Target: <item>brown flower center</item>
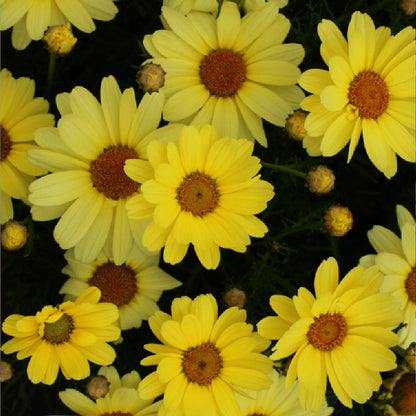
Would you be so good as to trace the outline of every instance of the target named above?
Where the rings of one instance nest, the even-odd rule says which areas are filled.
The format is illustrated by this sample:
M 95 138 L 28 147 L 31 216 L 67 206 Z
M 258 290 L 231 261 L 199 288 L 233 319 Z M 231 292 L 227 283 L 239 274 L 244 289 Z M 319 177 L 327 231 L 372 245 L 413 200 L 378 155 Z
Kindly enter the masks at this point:
M 406 291 L 408 295 L 409 300 L 413 302 L 414 303 L 416 303 L 416 271 L 414 266 L 411 271 L 408 275 L 405 281 L 405 285 Z
M 226 49 L 218 49 L 210 52 L 201 62 L 199 69 L 199 73 L 201 81 L 213 96 L 226 97 L 234 95 L 244 83 L 246 74 L 246 66 L 241 56 L 233 51 Z
M 347 327 L 344 317 L 338 313 L 333 315 L 327 314 L 322 314 L 318 317 L 314 317 L 314 323 L 311 324 L 307 333 L 307 338 L 310 344 L 311 344 L 316 348 L 323 351 L 330 351 L 332 350 L 341 344 L 346 335 Z
M 385 112 L 388 105 L 389 95 L 386 84 L 383 80 L 377 73 L 370 71 L 364 71 L 355 76 L 348 89 L 348 95 L 349 103 L 357 108 L 361 117 L 375 119 Z
M 220 355 L 214 344 L 210 343 L 204 343 L 197 347 L 190 348 L 184 353 L 184 357 L 182 363 L 183 371 L 190 381 L 198 383 L 200 385 L 207 385 L 211 383 L 212 379 L 216 377 L 222 367 L 222 363 Z
M 402 395 L 398 399 L 393 402 L 393 406 L 397 413 L 401 415 L 414 415 L 416 408 L 416 400 L 415 402 L 416 388 L 415 377 L 414 373 L 404 373 L 401 377 L 397 382 L 392 392 L 393 396 L 400 394 Z
M 202 216 L 207 213 L 212 212 L 217 205 L 219 197 L 219 194 L 216 188 L 216 181 L 205 175 L 198 172 L 198 171 L 187 175 L 177 189 L 177 195 L 176 197 L 184 211 L 189 211 L 195 215 Z
M 115 200 L 126 197 L 138 190 L 139 184 L 127 176 L 124 171 L 124 164 L 127 159 L 138 159 L 136 152 L 124 146 L 113 146 L 104 150 L 104 151 L 96 160 L 91 163 L 91 175 L 92 181 L 97 190 L 102 193 L 108 198 Z
M 2 127 L 1 128 L 1 161 L 4 161 L 7 157 L 10 152 L 11 148 L 11 141 L 9 136 L 6 130 Z
M 134 271 L 128 266 L 124 264 L 117 266 L 112 262 L 108 262 L 96 268 L 93 275 L 89 280 L 89 285 L 98 287 L 101 291 L 101 295 L 100 302 L 109 302 L 119 306 L 129 303 L 136 293 L 137 292 L 136 275 Z
M 44 333 L 42 339 L 43 339 L 53 344 L 59 344 L 68 341 L 71 333 L 74 327 L 72 318 L 64 313 L 57 321 L 50 323 L 44 322 Z

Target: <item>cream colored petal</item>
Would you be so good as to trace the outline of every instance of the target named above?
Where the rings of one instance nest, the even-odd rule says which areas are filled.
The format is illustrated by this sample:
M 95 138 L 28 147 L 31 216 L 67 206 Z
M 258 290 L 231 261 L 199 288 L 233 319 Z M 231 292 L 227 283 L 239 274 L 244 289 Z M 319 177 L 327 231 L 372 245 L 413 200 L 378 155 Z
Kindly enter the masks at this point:
M 4 192 L 10 196 L 17 199 L 23 199 L 27 197 L 28 188 L 29 182 L 34 179 L 20 172 L 9 163 L 7 161 L 0 164 L 0 184 L 1 192 Z
M 397 204 L 396 209 L 397 218 L 400 229 L 408 222 L 414 224 L 415 224 L 415 219 L 408 209 L 406 209 L 403 205 Z
M 30 202 L 36 205 L 47 206 L 60 205 L 74 200 L 82 196 L 87 192 L 92 189 L 92 184 L 89 171 L 73 170 L 71 171 L 66 171 L 53 173 L 42 177 L 38 179 L 31 184 L 29 189 L 30 193 L 29 198 Z
M 394 253 L 400 257 L 404 257 L 404 255 L 401 244 L 401 240 L 398 236 L 388 229 L 379 225 L 374 225 L 372 229 L 368 231 L 367 235 L 370 243 L 373 247 L 377 253 L 385 252 Z
M 204 85 L 201 84 L 188 87 L 176 93 L 166 101 L 163 114 L 164 118 L 169 121 L 178 121 L 187 117 L 193 114 L 201 108 L 205 104 L 209 97 L 209 92 Z
M 238 137 L 239 117 L 236 105 L 234 99 L 230 97 L 218 97 L 215 106 L 212 117 L 212 125 L 216 127 L 218 131 L 218 135 L 221 137 Z
M 354 120 L 349 120 L 346 113 L 343 112 L 337 117 L 324 134 L 321 144 L 321 148 L 323 156 L 333 156 L 341 151 L 347 144 L 351 137 L 355 122 Z
M 69 249 L 78 243 L 85 235 L 94 221 L 104 203 L 104 197 L 99 197 L 98 193 L 94 190 L 90 190 L 75 201 L 67 210 L 63 215 L 55 227 L 54 232 L 54 237 L 62 249 Z
M 9 129 L 8 133 L 13 143 L 14 142 L 25 142 L 32 141 L 34 136 L 33 135 L 36 129 L 48 126 L 52 126 L 54 123 L 54 116 L 51 114 L 35 114 L 24 119 L 19 122 L 15 125 Z
M 90 399 L 86 396 L 80 392 L 74 389 L 67 389 L 58 393 L 61 400 L 67 407 L 78 414 L 82 416 L 89 416 L 98 414 L 98 410 L 95 403 Z
M 91 17 L 85 8 L 79 0 L 74 0 L 70 2 L 63 0 L 55 0 L 57 5 L 60 10 L 71 23 L 76 27 L 82 31 L 89 33 L 95 30 L 95 25 Z
M 28 150 L 38 148 L 35 145 L 19 143 L 12 146 L 11 150 L 6 159 L 19 170 L 24 173 L 28 175 L 34 176 L 38 176 L 48 173 L 45 169 L 40 167 L 28 160 Z
M 113 76 L 103 78 L 101 85 L 100 93 L 101 103 L 109 134 L 113 145 L 118 145 L 120 142 L 120 132 L 119 125 L 120 111 L 121 91 L 117 83 L 117 82 Z
M 332 84 L 333 82 L 330 75 L 329 71 L 321 69 L 309 69 L 301 74 L 298 82 L 301 87 L 307 91 L 316 94 L 320 94 L 325 87 Z
M 409 129 L 405 128 L 398 118 L 394 116 L 394 111 L 390 116 L 389 111 L 387 111 L 377 119 L 379 127 L 384 133 L 389 144 L 395 153 L 397 153 L 400 157 L 409 162 L 416 162 L 416 143 L 414 139 L 414 135 L 410 133 Z M 407 105 L 403 105 L 403 109 L 405 109 Z M 413 111 L 413 125 L 414 123 L 414 113 Z
M 218 44 L 221 49 L 233 49 L 234 44 L 236 41 L 240 31 L 240 13 L 238 7 L 235 3 L 230 2 L 226 2 L 222 4 L 220 13 L 217 19 L 217 28 Z
M 329 59 L 333 56 L 340 56 L 348 60 L 348 46 L 346 41 L 344 37 L 338 27 L 330 20 L 322 19 L 317 28 L 318 34 L 322 42 L 321 48 L 321 55 L 326 64 L 329 64 Z
M 3 1 L 1 5 L 2 9 L 0 20 L 0 30 L 6 30 L 13 26 L 24 17 L 27 12 L 32 5 L 33 0 L 25 0 L 18 2 L 11 0 Z
M 238 96 L 244 104 L 254 112 L 267 121 L 278 126 L 284 126 L 288 115 L 292 112 L 291 108 L 282 98 L 268 89 L 258 84 L 248 81 L 246 81 L 237 93 Z M 260 96 L 262 100 L 258 100 Z
M 348 91 L 344 88 L 334 85 L 329 85 L 323 89 L 320 95 L 321 102 L 327 110 L 336 112 L 344 108 L 349 102 L 347 94 Z
M 410 271 L 412 266 L 408 263 L 404 257 L 401 257 L 396 254 L 382 252 L 377 255 L 376 260 L 377 265 L 384 274 L 388 275 L 392 274 L 401 275 L 407 275 Z
M 64 154 L 42 149 L 33 149 L 28 152 L 27 155 L 28 160 L 51 172 L 55 172 L 73 170 L 78 170 L 88 171 L 90 166 L 82 160 L 71 157 Z
M 194 26 L 201 36 L 207 45 L 209 45 L 212 50 L 218 49 L 218 43 L 216 29 L 216 20 L 214 16 L 210 14 L 192 11 L 188 14 L 188 18 Z
M 397 173 L 397 161 L 395 153 L 386 141 L 384 134 L 384 131 L 376 120 L 372 119 L 363 119 L 362 125 L 363 129 L 363 138 L 366 151 L 373 164 L 389 179 Z
M 51 0 L 35 0 L 27 12 L 26 25 L 28 34 L 32 39 L 37 40 L 41 39 L 44 33 L 50 24 L 51 14 Z

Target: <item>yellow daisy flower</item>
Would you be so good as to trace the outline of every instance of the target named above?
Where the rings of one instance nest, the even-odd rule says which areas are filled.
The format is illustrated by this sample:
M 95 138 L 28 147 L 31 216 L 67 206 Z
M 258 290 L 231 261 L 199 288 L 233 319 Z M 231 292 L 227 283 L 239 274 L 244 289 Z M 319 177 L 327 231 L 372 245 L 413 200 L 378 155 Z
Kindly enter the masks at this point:
M 241 410 L 242 416 L 266 415 L 269 416 L 327 416 L 333 413 L 333 407 L 328 407 L 325 399 L 321 406 L 316 412 L 311 410 L 305 410 L 301 405 L 299 401 L 299 384 L 296 380 L 289 388 L 285 388 L 285 383 L 286 377 L 279 374 L 275 369 L 269 375 L 273 383 L 268 389 L 260 391 L 255 391 L 244 389 L 245 395 L 236 394 L 236 398 Z
M 242 6 L 245 12 L 248 12 L 254 10 L 258 10 L 262 8 L 266 3 L 268 1 L 275 4 L 278 8 L 282 8 L 286 6 L 288 4 L 288 0 L 240 0 L 240 2 L 239 2 Z
M 396 367 L 396 356 L 389 348 L 397 345 L 398 339 L 396 334 L 387 329 L 400 323 L 402 319 L 402 313 L 394 299 L 390 294 L 378 292 L 384 278 L 375 266 L 365 270 L 362 266 L 355 267 L 338 283 L 339 271 L 335 258 L 327 258 L 317 269 L 314 282 L 315 296 L 303 286 L 292 299 L 281 295 L 271 296 L 270 304 L 279 317 L 266 317 L 258 323 L 258 334 L 270 339 L 280 339 L 274 347 L 270 358 L 276 361 L 294 354 L 287 373 L 286 386 L 289 387 L 298 377 L 300 399 L 302 406 L 308 409 L 318 410 L 324 400 L 328 378 L 334 392 L 343 405 L 352 408 L 352 399 L 359 403 L 365 403 L 380 386 L 382 382 L 380 371 L 390 371 Z
M 69 389 L 59 392 L 59 397 L 64 404 L 78 415 L 83 416 L 124 415 L 127 416 L 157 416 L 160 402 L 152 403 L 152 400 L 145 400 L 141 399 L 137 389 L 141 379 L 137 372 L 133 371 L 120 377 L 116 369 L 112 366 L 108 367 L 101 367 L 97 374 L 105 377 L 109 383 L 109 391 L 105 396 L 94 401 L 75 389 Z
M 0 16 L 0 30 L 6 30 L 13 27 L 12 36 L 12 43 L 15 49 L 21 50 L 26 48 L 32 40 L 40 40 L 49 26 L 60 25 L 64 25 L 69 22 L 80 30 L 89 33 L 95 30 L 96 27 L 93 19 L 104 21 L 108 21 L 113 19 L 118 11 L 117 7 L 113 4 L 115 0 L 72 0 L 69 2 L 65 0 L 3 0 L 1 3 L 2 12 Z
M 375 225 L 367 234 L 370 242 L 378 254 L 365 256 L 360 259 L 360 264 L 366 267 L 376 264 L 384 275 L 384 281 L 380 289 L 383 292 L 390 293 L 400 304 L 401 309 L 405 312 L 403 321 L 406 325 L 398 331 L 399 341 L 399 345 L 406 350 L 412 342 L 416 342 L 416 265 L 415 261 L 416 251 L 416 246 L 415 242 L 416 234 L 416 225 L 414 217 L 406 208 L 401 205 L 397 205 L 396 209 L 398 221 L 401 233 L 401 239 L 391 231 L 379 225 Z
M 269 3 L 260 10 L 251 12 L 241 18 L 237 4 L 224 0 L 218 19 L 208 13 L 190 12 L 185 16 L 170 7 L 162 7 L 162 19 L 170 29 L 157 31 L 144 37 L 144 46 L 153 57 L 151 61 L 161 65 L 166 72 L 165 85 L 162 89 L 168 97 L 162 113 L 164 119 L 171 122 L 182 122 L 193 125 L 210 124 L 218 128 L 221 137 L 245 138 L 254 138 L 264 146 L 268 146 L 261 119 L 279 126 L 284 126 L 287 116 L 299 107 L 300 102 L 304 96 L 300 88 L 296 84 L 300 75 L 299 64 L 304 56 L 304 50 L 301 44 L 282 44 L 290 28 L 290 21 L 280 13 L 274 3 Z
M 158 311 L 149 320 L 150 327 L 162 344 L 146 344 L 143 348 L 155 354 L 142 360 L 141 365 L 157 365 L 157 370 L 145 377 L 139 385 L 140 396 L 144 399 L 150 399 L 163 394 L 163 406 L 167 414 L 183 414 L 187 416 L 214 416 L 218 414 L 225 416 L 241 416 L 239 406 L 233 392 L 243 388 L 258 390 L 268 388 L 271 382 L 267 375 L 271 371 L 272 361 L 266 356 L 261 354 L 257 338 L 252 331 L 252 325 L 246 323 L 246 310 L 230 307 L 218 317 L 218 306 L 214 297 L 210 294 L 198 296 L 193 300 L 186 296 L 172 300 L 171 315 Z
M 30 187 L 29 201 L 33 204 L 32 215 L 35 221 L 45 221 L 60 218 L 54 229 L 54 237 L 62 249 L 66 250 L 74 247 L 75 258 L 86 263 L 94 261 L 106 242 L 112 247 L 114 260 L 117 265 L 122 264 L 130 251 L 134 240 L 140 245 L 145 222 L 127 219 L 126 203 L 132 196 L 140 192 L 140 183 L 153 175 L 153 170 L 147 160 L 146 146 L 153 136 L 151 134 L 159 125 L 163 103 L 163 95 L 157 93 L 145 94 L 137 107 L 133 88 L 128 88 L 122 93 L 113 76 L 103 78 L 101 86 L 101 103 L 88 91 L 82 87 L 75 87 L 72 92 L 57 95 L 57 105 L 62 115 L 56 128 L 38 129 L 34 137 L 41 149 L 29 151 L 28 156 L 31 161 L 52 172 L 33 182 Z M 123 168 L 125 159 L 136 158 L 141 168 L 140 182 L 136 182 L 125 175 Z M 169 135 L 164 135 L 163 131 L 156 133 L 159 140 L 170 140 Z
M 416 161 L 415 132 L 415 98 L 416 54 L 415 29 L 409 26 L 393 37 L 388 27 L 380 27 L 376 29 L 370 16 L 357 12 L 353 13 L 348 29 L 347 42 L 334 22 L 324 19 L 318 26 L 318 33 L 321 40 L 321 55 L 330 70 L 312 69 L 304 72 L 298 83 L 305 89 L 313 94 L 302 101 L 301 107 L 310 112 L 305 121 L 306 137 L 302 142 L 311 156 L 332 156 L 340 152 L 349 141 L 348 163 L 351 159 L 362 133 L 366 153 L 373 164 L 388 178 L 394 176 L 397 170 L 396 154 L 408 162 Z
M 183 14 L 187 14 L 192 10 L 202 12 L 216 12 L 218 8 L 218 4 L 217 0 L 163 0 L 163 5 L 174 9 Z
M 116 265 L 110 252 L 105 249 L 99 253 L 96 260 L 91 263 L 84 263 L 76 260 L 73 248 L 65 253 L 65 257 L 68 263 L 61 272 L 70 277 L 61 288 L 59 293 L 67 295 L 65 299 L 71 300 L 75 298 L 87 288 L 91 286 L 99 287 L 101 294 L 100 302 L 109 302 L 115 304 L 119 310 L 119 322 L 122 331 L 133 328 L 139 328 L 142 324 L 142 320 L 147 320 L 158 308 L 157 303 L 164 290 L 172 289 L 178 287 L 181 283 L 159 268 L 159 253 L 150 255 L 146 253 L 135 244 L 128 254 L 124 263 Z
M 254 143 L 244 139 L 218 139 L 217 131 L 214 127 L 206 125 L 199 128 L 188 126 L 183 127 L 180 133 L 179 143 L 171 142 L 166 145 L 156 141 L 149 144 L 148 149 L 149 162 L 154 169 L 154 178 L 143 183 L 141 189 L 143 198 L 154 207 L 153 218 L 143 234 L 143 244 L 150 250 L 159 250 L 164 246 L 164 261 L 174 264 L 180 262 L 186 254 L 189 244 L 193 244 L 196 253 L 203 266 L 209 269 L 216 268 L 220 260 L 220 247 L 228 248 L 240 252 L 245 252 L 251 236 L 262 238 L 267 231 L 265 224 L 254 215 L 263 211 L 274 194 L 272 185 L 261 179 L 257 174 L 261 167 L 260 160 L 252 155 Z M 135 180 L 139 179 L 140 169 L 138 160 L 128 160 L 125 166 L 126 174 Z M 136 208 L 136 201 L 133 199 L 126 204 L 130 218 L 141 218 L 141 210 Z
M 116 356 L 114 349 L 106 342 L 118 340 L 120 333 L 120 328 L 114 324 L 118 318 L 118 311 L 115 305 L 108 303 L 98 303 L 101 295 L 99 289 L 91 287 L 82 293 L 74 302 L 68 301 L 61 304 L 56 307 L 49 305 L 44 307 L 34 316 L 26 316 L 14 314 L 6 318 L 2 325 L 3 332 L 14 337 L 2 345 L 1 350 L 6 354 L 17 352 L 17 359 L 30 358 L 27 369 L 28 378 L 34 383 L 54 384 L 60 368 L 65 378 L 79 380 L 90 376 L 90 367 L 88 361 L 101 365 L 108 365 L 112 363 Z
M 38 176 L 44 174 L 46 170 L 35 165 L 27 160 L 27 151 L 38 147 L 34 141 L 34 132 L 37 128 L 55 125 L 53 114 L 48 114 L 49 104 L 45 99 L 40 97 L 34 98 L 35 88 L 35 82 L 29 78 L 23 77 L 15 79 L 10 72 L 5 68 L 0 71 L 0 102 L 1 146 L 0 179 L 1 199 L 0 212 L 0 224 L 4 224 L 14 217 L 12 198 L 19 199 L 27 203 L 28 185 Z

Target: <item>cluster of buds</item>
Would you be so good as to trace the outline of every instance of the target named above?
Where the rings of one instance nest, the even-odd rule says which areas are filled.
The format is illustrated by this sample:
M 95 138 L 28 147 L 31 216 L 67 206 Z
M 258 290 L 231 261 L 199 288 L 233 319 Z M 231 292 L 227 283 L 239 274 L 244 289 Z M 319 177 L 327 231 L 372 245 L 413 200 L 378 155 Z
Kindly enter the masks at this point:
M 69 54 L 72 50 L 77 40 L 73 35 L 70 23 L 65 24 L 67 25 L 60 25 L 50 26 L 44 35 L 43 40 L 48 50 L 53 54 L 59 56 L 63 56 Z
M 324 228 L 330 235 L 338 237 L 344 236 L 346 234 L 352 229 L 353 223 L 353 217 L 351 211 L 346 207 L 339 205 L 333 205 L 327 209 L 323 219 L 323 224 Z
M 305 121 L 308 114 L 307 112 L 301 110 L 297 110 L 286 120 L 285 128 L 290 137 L 297 141 L 302 141 L 306 134 L 305 126 Z

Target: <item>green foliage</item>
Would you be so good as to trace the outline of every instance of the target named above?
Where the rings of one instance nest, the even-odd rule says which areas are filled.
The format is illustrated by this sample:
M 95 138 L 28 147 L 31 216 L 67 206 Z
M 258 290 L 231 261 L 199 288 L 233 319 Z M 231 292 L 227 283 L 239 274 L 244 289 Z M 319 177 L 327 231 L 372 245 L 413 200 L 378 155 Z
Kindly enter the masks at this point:
M 301 177 L 263 167 L 262 178 L 274 184 L 276 195 L 259 217 L 268 225 L 269 233 L 262 239 L 254 239 L 244 254 L 222 249 L 220 266 L 214 271 L 204 270 L 191 249 L 182 263 L 174 266 L 162 263 L 160 267 L 184 283 L 181 287 L 164 293 L 159 303 L 161 309 L 168 312 L 172 298 L 184 295 L 194 297 L 202 293 L 213 293 L 223 310 L 222 296 L 229 288 L 238 287 L 246 292 L 248 320 L 254 324 L 265 316 L 274 314 L 269 305 L 270 296 L 277 293 L 293 296 L 301 285 L 312 289 L 314 273 L 321 261 L 332 255 L 338 260 L 341 276 L 358 263 L 360 257 L 373 252 L 365 234 L 376 223 L 398 232 L 395 211 L 396 203 L 414 211 L 414 165 L 398 159 L 398 174 L 388 181 L 370 162 L 362 145 L 358 146 L 352 160 L 348 165 L 346 150 L 331 158 L 310 158 L 300 144 L 290 138 L 284 129 L 265 123 L 269 146 L 266 150 L 257 144 L 253 153 L 265 162 L 281 164 L 306 173 L 314 166 L 324 164 L 333 170 L 336 176 L 335 189 L 327 195 L 318 196 L 310 192 Z M 52 112 L 59 118 L 53 97 L 78 85 L 84 86 L 98 97 L 102 77 L 113 74 L 122 89 L 134 87 L 138 102 L 142 94 L 136 83 L 136 71 L 146 57 L 141 44 L 144 36 L 162 28 L 159 16 L 162 1 L 121 0 L 116 3 L 120 11 L 111 22 L 96 22 L 97 30 L 90 35 L 73 28 L 78 41 L 71 55 L 56 59 L 54 82 L 50 92 L 47 86 L 49 54 L 41 42 L 33 42 L 23 51 L 15 51 L 11 45 L 11 29 L 2 33 L 2 63 L 15 77 L 28 76 L 36 81 L 36 95 L 49 99 Z M 65 263 L 62 252 L 51 235 L 56 222 L 32 222 L 28 206 L 15 200 L 15 219 L 29 225 L 29 244 L 15 253 L 2 251 L 2 319 L 13 313 L 33 315 L 45 305 L 61 303 L 63 297 L 57 293 L 67 277 L 60 273 Z M 292 25 L 287 42 L 302 43 L 307 53 L 300 69 L 325 68 L 319 52 L 320 42 L 315 29 L 322 18 L 333 20 L 345 34 L 352 12 L 356 10 L 369 13 L 377 26 L 391 26 L 393 34 L 415 23 L 415 18 L 404 15 L 398 8 L 396 1 L 347 0 L 340 2 L 325 0 L 291 0 L 281 12 L 290 19 Z M 71 414 L 58 398 L 58 392 L 70 386 L 84 391 L 85 381 L 66 381 L 61 373 L 53 386 L 33 385 L 26 377 L 27 360 L 17 361 L 14 354 L 1 357 L 13 365 L 14 377 L 2 385 L 2 415 L 21 416 L 31 414 Z M 135 369 L 144 377 L 151 369 L 140 366 L 139 362 L 146 354 L 142 345 L 156 340 L 145 321 L 141 329 L 123 332 L 124 343 L 116 346 L 117 358 L 114 364 L 121 374 Z M 322 218 L 326 209 L 336 203 L 349 207 L 354 217 L 354 228 L 342 238 L 331 237 L 322 230 Z M 355 405 L 352 410 L 341 407 L 333 394 L 329 391 L 328 402 L 336 408 L 334 415 L 368 415 L 377 414 L 372 401 L 364 405 Z M 93 374 L 99 367 L 92 365 Z

